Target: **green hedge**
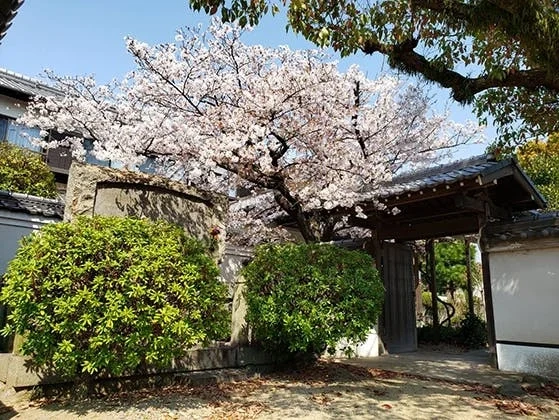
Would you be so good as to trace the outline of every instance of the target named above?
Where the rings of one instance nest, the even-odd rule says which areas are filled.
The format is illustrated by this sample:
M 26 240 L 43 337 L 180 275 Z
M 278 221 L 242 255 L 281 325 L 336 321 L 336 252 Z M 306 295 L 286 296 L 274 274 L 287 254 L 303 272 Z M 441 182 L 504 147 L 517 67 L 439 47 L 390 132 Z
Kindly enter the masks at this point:
M 39 155 L 28 150 L 23 149 L 4 141 L 0 141 L 0 190 L 29 194 L 43 197 L 52 198 L 56 197 L 57 193 L 54 175 L 50 170 L 47 164 L 43 161 Z
M 226 308 L 226 288 L 218 279 L 218 268 L 201 243 L 185 235 L 182 229 L 162 221 L 153 222 L 131 218 L 100 217 L 84 218 L 68 223 L 52 224 L 25 238 L 14 260 L 9 264 L 0 300 L 12 308 L 4 334 L 26 334 L 21 352 L 32 357 L 35 365 L 65 376 L 108 374 L 118 375 L 139 367 L 168 365 L 174 357 L 182 356 L 193 345 L 228 336 L 230 316 Z
M 284 244 L 258 247 L 254 259 L 243 271 L 246 282 L 247 320 L 257 341 L 270 350 L 282 354 L 294 354 L 298 353 L 319 354 L 326 349 L 332 350 L 340 339 L 362 340 L 377 322 L 382 306 L 384 291 L 379 275 L 370 256 L 358 251 L 350 251 L 331 245 L 308 244 L 304 245 Z

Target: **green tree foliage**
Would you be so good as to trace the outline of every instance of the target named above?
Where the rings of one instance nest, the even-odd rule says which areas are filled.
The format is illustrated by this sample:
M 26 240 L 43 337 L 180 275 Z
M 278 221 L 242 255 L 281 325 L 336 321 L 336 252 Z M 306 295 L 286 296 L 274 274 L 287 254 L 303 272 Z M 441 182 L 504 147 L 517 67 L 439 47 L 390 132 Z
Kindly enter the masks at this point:
M 537 187 L 547 199 L 549 209 L 559 210 L 559 134 L 556 133 L 549 136 L 547 141 L 535 140 L 530 141 L 517 149 L 516 155 L 522 167 L 531 178 Z
M 458 289 L 467 290 L 467 281 L 465 253 L 465 241 L 455 240 L 447 242 L 439 242 L 435 244 L 435 273 L 438 293 L 443 294 L 447 292 L 453 292 Z M 481 283 L 481 277 L 479 274 L 479 268 L 475 261 L 476 249 L 474 245 L 470 243 L 470 265 L 472 272 L 472 280 L 475 285 Z
M 43 161 L 39 155 L 6 142 L 0 140 L 0 190 L 16 192 L 51 198 L 57 197 L 57 193 L 54 175 L 50 170 L 47 164 Z
M 182 356 L 187 349 L 198 343 L 227 336 L 230 317 L 226 308 L 226 287 L 218 280 L 218 268 L 198 241 L 186 236 L 180 228 L 162 221 L 154 222 L 130 218 L 95 217 L 78 219 L 70 223 L 52 224 L 25 238 L 15 258 L 9 264 L 0 300 L 11 307 L 8 324 L 2 332 L 6 335 L 16 333 L 26 335 L 21 352 L 32 357 L 35 365 L 65 376 L 109 374 L 118 375 L 139 367 L 168 365 L 174 357 Z
M 345 55 L 361 52 L 367 54 L 380 53 L 386 56 L 391 67 L 408 74 L 419 75 L 450 90 L 454 99 L 463 104 L 474 102 L 481 120 L 490 115 L 499 127 L 502 144 L 514 144 L 538 134 L 559 131 L 558 105 L 559 81 L 555 73 L 559 65 L 559 0 L 375 0 L 364 2 L 349 0 L 324 1 L 320 0 L 259 0 L 249 1 L 231 0 L 189 0 L 192 8 L 211 14 L 219 13 L 224 21 L 238 20 L 241 25 L 255 25 L 267 13 L 277 14 L 282 6 L 287 7 L 288 26 L 319 46 L 329 46 Z
M 255 338 L 267 348 L 279 354 L 294 354 L 298 353 L 319 354 L 328 348 L 332 349 L 341 338 L 352 340 L 362 340 L 376 323 L 382 306 L 384 291 L 379 275 L 370 256 L 362 252 L 346 250 L 332 245 L 316 244 L 297 245 L 293 244 L 268 245 L 257 248 L 254 259 L 243 271 L 246 281 L 247 321 L 253 331 Z

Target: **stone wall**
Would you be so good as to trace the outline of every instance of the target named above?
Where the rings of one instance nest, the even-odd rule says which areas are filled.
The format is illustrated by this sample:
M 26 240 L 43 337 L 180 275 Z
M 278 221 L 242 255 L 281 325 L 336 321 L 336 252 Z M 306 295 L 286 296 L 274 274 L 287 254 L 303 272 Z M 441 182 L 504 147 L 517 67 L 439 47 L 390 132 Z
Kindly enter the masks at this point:
M 214 243 L 217 256 L 221 255 L 224 249 L 225 223 L 229 200 L 225 196 L 200 190 L 157 176 L 79 163 L 73 163 L 70 169 L 67 191 L 64 219 L 69 220 L 79 215 L 132 216 L 155 220 L 162 219 L 182 226 L 188 234 L 210 243 Z M 217 236 L 212 236 L 212 232 L 220 232 Z
M 244 345 L 249 344 L 250 340 L 249 330 L 245 320 L 247 307 L 243 292 L 244 294 L 245 281 L 240 272 L 244 265 L 248 263 L 253 257 L 253 250 L 247 247 L 233 246 L 228 245 L 225 249 L 223 259 L 220 265 L 221 277 L 224 282 L 228 285 L 229 292 L 231 299 L 231 314 L 232 318 L 231 329 L 231 345 Z
M 118 377 L 113 377 L 115 381 L 159 375 L 209 371 L 213 371 L 221 369 L 256 368 L 272 367 L 277 363 L 278 358 L 257 348 L 230 345 L 222 343 L 210 347 L 189 350 L 183 358 L 175 360 L 170 367 L 126 374 Z M 14 354 L 5 353 L 0 355 L 0 381 L 8 387 L 13 387 L 17 389 L 31 388 L 40 385 L 68 383 L 69 379 L 47 374 L 40 370 L 30 369 L 29 358 Z

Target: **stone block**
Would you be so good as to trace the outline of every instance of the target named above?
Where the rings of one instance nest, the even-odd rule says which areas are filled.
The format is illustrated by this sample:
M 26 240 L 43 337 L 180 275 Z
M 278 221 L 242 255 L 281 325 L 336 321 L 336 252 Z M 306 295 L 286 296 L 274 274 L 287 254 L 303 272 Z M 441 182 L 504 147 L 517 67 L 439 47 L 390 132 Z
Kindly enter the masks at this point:
M 65 208 L 64 219 L 69 220 L 79 215 L 131 216 L 156 220 L 162 219 L 183 227 L 188 234 L 214 245 L 214 254 L 219 259 L 223 253 L 225 236 L 225 222 L 228 209 L 228 199 L 223 195 L 204 191 L 158 176 L 74 162 L 70 168 Z

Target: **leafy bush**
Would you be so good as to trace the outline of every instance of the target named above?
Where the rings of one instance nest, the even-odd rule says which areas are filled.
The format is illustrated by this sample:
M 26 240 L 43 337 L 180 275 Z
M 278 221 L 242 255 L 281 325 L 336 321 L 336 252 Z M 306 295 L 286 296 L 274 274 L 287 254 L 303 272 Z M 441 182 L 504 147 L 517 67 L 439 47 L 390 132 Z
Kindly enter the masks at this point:
M 487 326 L 484 321 L 475 315 L 467 314 L 461 322 L 458 331 L 458 338 L 461 344 L 470 349 L 484 347 L 487 343 Z
M 51 198 L 56 197 L 57 193 L 54 176 L 46 163 L 42 160 L 40 156 L 32 152 L 8 143 L 4 141 L 0 141 L 0 190 L 3 190 L 28 194 Z
M 439 326 L 438 334 L 436 329 L 431 325 L 425 325 L 425 326 L 418 328 L 418 342 L 421 343 L 437 344 L 439 343 L 458 344 L 457 335 L 458 337 L 458 332 L 457 328 L 450 326 Z
M 467 313 L 461 321 L 459 327 L 451 326 L 440 326 L 437 335 L 437 331 L 433 326 L 428 325 L 418 328 L 418 341 L 421 343 L 444 343 L 462 346 L 469 349 L 475 349 L 483 347 L 487 344 L 487 332 L 486 323 L 478 317 Z
M 382 306 L 384 291 L 379 275 L 370 256 L 361 252 L 347 250 L 330 245 L 309 244 L 305 245 L 283 244 L 279 245 L 268 245 L 257 248 L 254 259 L 243 271 L 246 282 L 247 320 L 256 339 L 268 349 L 283 354 L 310 353 L 319 354 L 327 348 L 332 349 L 341 338 L 361 341 L 376 322 Z
M 225 338 L 231 318 L 226 309 L 226 287 L 218 280 L 218 269 L 214 261 L 206 255 L 206 250 L 197 240 L 187 237 L 180 228 L 162 221 L 154 222 L 130 218 L 95 217 L 77 219 L 73 222 L 48 225 L 40 231 L 25 238 L 15 258 L 9 265 L 0 299 L 12 308 L 8 324 L 3 331 L 5 335 L 14 333 L 25 334 L 22 353 L 33 356 L 34 365 L 67 376 L 81 374 L 85 376 L 106 373 L 118 375 L 139 367 L 166 365 L 194 345 L 212 339 Z

